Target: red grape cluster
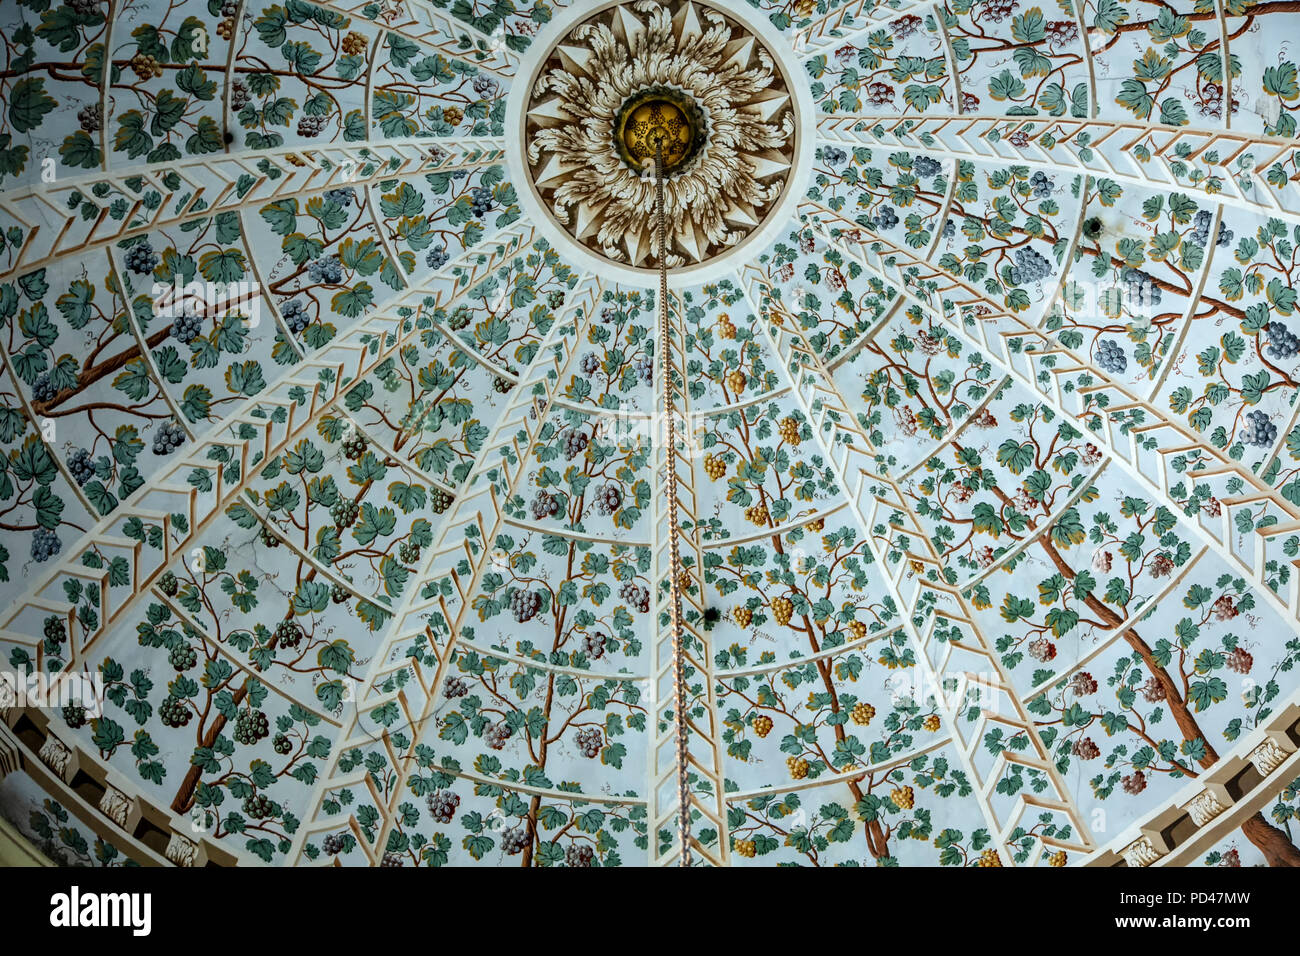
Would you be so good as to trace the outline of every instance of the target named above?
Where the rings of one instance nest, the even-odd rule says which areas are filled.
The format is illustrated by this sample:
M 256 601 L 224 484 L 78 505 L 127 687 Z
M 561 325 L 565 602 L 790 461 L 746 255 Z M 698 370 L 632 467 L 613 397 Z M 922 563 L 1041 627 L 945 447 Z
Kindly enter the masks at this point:
M 649 592 L 647 588 L 638 585 L 634 582 L 628 581 L 621 586 L 619 594 L 621 599 L 643 613 L 649 612 Z
M 584 756 L 588 758 L 594 758 L 600 755 L 603 744 L 603 736 L 600 728 L 588 728 L 579 731 L 576 736 L 577 745 Z
M 460 796 L 449 790 L 438 790 L 428 796 L 426 801 L 428 808 L 434 819 L 443 824 L 450 824 L 460 802 Z
M 506 743 L 513 734 L 507 722 L 498 722 L 487 726 L 484 731 L 484 738 L 488 746 L 494 750 L 503 750 Z
M 600 659 L 604 655 L 606 648 L 606 635 L 597 632 L 585 634 L 583 638 L 583 646 L 584 652 L 590 659 Z

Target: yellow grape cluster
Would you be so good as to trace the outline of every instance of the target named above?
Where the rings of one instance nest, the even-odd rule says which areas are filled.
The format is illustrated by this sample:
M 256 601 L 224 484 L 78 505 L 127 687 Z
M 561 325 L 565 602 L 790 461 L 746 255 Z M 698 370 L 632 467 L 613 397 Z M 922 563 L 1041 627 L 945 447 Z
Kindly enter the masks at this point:
M 771 601 L 771 608 L 775 618 L 780 625 L 787 625 L 791 618 L 793 613 L 793 603 L 790 599 L 783 597 L 777 597 Z

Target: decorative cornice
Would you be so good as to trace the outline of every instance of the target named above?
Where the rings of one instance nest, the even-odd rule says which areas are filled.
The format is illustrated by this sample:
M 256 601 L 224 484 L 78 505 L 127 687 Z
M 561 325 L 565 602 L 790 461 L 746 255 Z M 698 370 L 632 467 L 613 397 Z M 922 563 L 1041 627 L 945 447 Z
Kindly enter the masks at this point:
M 1250 759 L 1252 763 L 1262 776 L 1268 776 L 1287 758 L 1288 754 L 1274 738 L 1265 738 L 1250 754 Z
M 193 841 L 173 831 L 165 850 L 165 857 L 177 866 L 188 867 L 194 866 L 197 854 L 197 844 Z
M 38 754 L 39 759 L 58 776 L 63 779 L 67 780 L 67 771 L 72 759 L 72 751 L 51 733 L 45 739 Z
M 1225 807 L 1211 790 L 1205 790 L 1195 796 L 1185 807 L 1194 822 L 1198 827 L 1206 824 L 1224 811 Z
M 1086 866 L 1116 866 L 1122 861 L 1130 866 L 1181 866 L 1192 862 L 1195 854 L 1204 852 L 1272 799 L 1300 765 L 1300 691 L 1276 708 L 1266 724 L 1243 736 L 1240 746 L 1167 801 L 1162 802 L 1090 858 Z
M 101 811 L 121 827 L 127 828 L 131 805 L 131 800 L 121 791 L 108 784 L 99 805 Z
M 1144 836 L 1135 841 L 1123 850 L 1122 855 L 1128 867 L 1146 867 L 1156 862 L 1161 856 L 1149 838 Z

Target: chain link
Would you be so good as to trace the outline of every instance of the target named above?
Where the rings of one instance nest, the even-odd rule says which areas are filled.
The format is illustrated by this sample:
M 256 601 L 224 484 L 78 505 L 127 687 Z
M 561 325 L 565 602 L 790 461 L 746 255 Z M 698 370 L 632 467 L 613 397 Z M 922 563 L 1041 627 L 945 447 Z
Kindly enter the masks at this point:
M 669 360 L 669 320 L 666 252 L 666 231 L 663 144 L 661 137 L 656 140 L 656 212 L 658 240 L 660 345 L 662 358 L 665 424 L 668 438 L 666 488 L 669 513 L 670 619 L 672 642 L 678 802 L 679 866 L 689 866 L 691 861 L 691 826 L 688 748 L 688 730 L 686 720 L 687 695 L 685 673 L 685 654 L 682 631 L 682 606 L 680 588 L 681 564 L 678 540 L 679 533 L 676 468 L 677 417 L 672 376 L 672 364 Z

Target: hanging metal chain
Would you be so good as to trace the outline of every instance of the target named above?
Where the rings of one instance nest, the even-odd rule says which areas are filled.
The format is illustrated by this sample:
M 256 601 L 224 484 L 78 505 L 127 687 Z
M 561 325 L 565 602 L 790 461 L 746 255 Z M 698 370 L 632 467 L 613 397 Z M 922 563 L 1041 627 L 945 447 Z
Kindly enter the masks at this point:
M 689 780 L 688 731 L 686 717 L 687 699 L 680 585 L 682 571 L 678 541 L 679 532 L 676 469 L 677 417 L 669 352 L 668 288 L 667 283 L 665 194 L 662 137 L 656 139 L 656 213 L 658 238 L 660 347 L 662 357 L 665 428 L 668 437 L 666 487 L 669 514 L 670 624 L 672 641 L 677 783 L 679 810 L 678 820 L 679 866 L 690 866 L 691 822 Z

